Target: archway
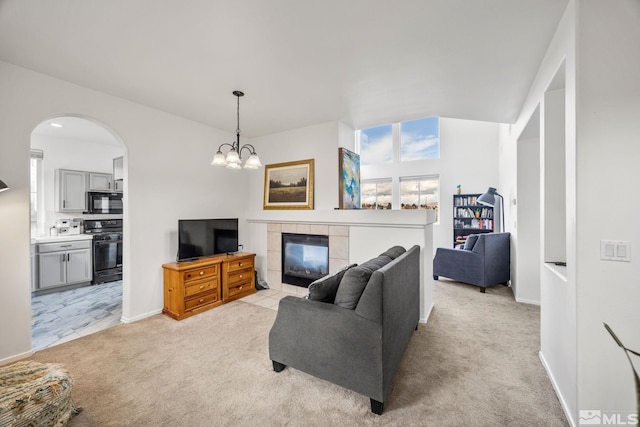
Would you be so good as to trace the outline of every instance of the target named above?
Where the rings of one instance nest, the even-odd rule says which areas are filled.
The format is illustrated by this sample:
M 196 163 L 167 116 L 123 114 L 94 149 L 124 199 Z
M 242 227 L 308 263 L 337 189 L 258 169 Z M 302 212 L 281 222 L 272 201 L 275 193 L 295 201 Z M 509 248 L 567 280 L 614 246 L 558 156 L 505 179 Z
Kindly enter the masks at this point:
M 79 115 L 65 114 L 43 120 L 31 133 L 32 167 L 31 223 L 32 263 L 32 306 L 33 310 L 32 349 L 38 350 L 55 345 L 117 325 L 121 322 L 123 301 L 127 294 L 122 290 L 127 279 L 122 276 L 123 244 L 110 244 L 106 253 L 111 254 L 108 264 L 119 263 L 108 278 L 98 280 L 94 270 L 106 268 L 102 257 L 95 258 L 96 254 L 106 252 L 95 247 L 98 237 L 85 234 L 83 225 L 97 222 L 119 224 L 122 237 L 122 224 L 127 213 L 125 197 L 124 212 L 117 214 L 104 214 L 88 213 L 87 191 L 103 191 L 107 194 L 126 194 L 126 147 L 121 137 L 106 125 L 92 118 Z M 84 202 L 83 207 L 66 203 L 74 195 L 77 202 Z M 123 166 L 114 175 L 114 162 Z M 65 180 L 69 175 L 72 179 L 69 186 Z M 112 186 L 119 184 L 117 190 Z

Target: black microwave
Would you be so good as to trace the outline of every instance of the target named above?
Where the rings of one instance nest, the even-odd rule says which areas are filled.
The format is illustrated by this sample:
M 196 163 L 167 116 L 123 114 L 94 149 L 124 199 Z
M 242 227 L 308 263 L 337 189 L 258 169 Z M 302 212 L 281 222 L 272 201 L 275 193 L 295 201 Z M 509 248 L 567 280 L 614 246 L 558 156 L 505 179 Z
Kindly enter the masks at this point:
M 123 210 L 122 193 L 94 192 L 87 192 L 87 205 L 89 214 L 122 214 Z

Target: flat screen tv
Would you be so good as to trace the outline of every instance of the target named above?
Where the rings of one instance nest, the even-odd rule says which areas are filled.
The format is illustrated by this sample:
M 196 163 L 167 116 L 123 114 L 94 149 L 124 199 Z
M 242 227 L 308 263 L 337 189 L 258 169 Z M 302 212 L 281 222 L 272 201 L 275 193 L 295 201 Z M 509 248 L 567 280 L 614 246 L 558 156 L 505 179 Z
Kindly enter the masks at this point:
M 191 260 L 199 258 L 219 254 L 238 252 L 238 218 L 235 219 L 189 219 L 179 220 L 178 229 L 178 252 L 177 261 Z

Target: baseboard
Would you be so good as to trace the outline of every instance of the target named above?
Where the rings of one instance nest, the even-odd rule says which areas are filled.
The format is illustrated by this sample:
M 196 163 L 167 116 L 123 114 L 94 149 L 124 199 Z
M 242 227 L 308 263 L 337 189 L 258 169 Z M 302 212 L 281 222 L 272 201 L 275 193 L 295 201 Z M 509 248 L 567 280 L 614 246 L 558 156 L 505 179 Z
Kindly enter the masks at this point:
M 424 318 L 420 318 L 419 322 L 425 324 L 427 323 L 434 306 L 435 305 L 431 304 L 427 313 L 425 317 Z
M 539 306 L 541 306 L 541 302 L 538 300 L 533 300 L 518 298 L 517 297 L 515 298 L 516 302 L 521 303 Z
M 573 417 L 564 398 L 557 385 L 557 383 L 546 361 L 542 352 L 540 351 L 538 354 L 542 364 L 551 382 L 554 389 L 559 400 L 564 413 L 571 427 L 575 427 L 577 426 Z
M 21 360 L 29 357 L 33 355 L 35 351 L 30 351 L 26 352 L 16 355 L 3 359 L 0 359 L 0 366 L 2 366 Z
M 154 310 L 150 312 L 146 313 L 133 317 L 130 318 L 122 316 L 120 320 L 124 323 L 131 323 L 137 321 L 162 313 L 162 309 L 157 309 L 159 310 Z

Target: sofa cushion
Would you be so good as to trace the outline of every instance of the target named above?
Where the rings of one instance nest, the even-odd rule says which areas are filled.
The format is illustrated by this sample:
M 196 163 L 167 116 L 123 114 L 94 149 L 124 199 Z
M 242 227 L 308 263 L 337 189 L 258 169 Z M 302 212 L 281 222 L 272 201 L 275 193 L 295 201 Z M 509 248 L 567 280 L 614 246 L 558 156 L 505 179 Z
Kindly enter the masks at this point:
M 395 246 L 390 248 L 381 254 L 381 255 L 385 255 L 390 257 L 391 259 L 392 260 L 396 258 L 406 252 L 405 248 L 401 246 Z
M 309 292 L 308 299 L 318 301 L 332 303 L 334 302 L 336 293 L 341 280 L 348 269 L 356 266 L 358 264 L 352 264 L 345 267 L 332 275 L 325 276 L 311 283 L 308 287 Z
M 471 251 L 475 245 L 478 239 L 479 235 L 475 234 L 470 234 L 472 235 L 468 235 L 463 248 L 465 250 Z
M 334 304 L 349 309 L 355 309 L 360 298 L 373 272 L 392 261 L 390 257 L 385 255 L 381 255 L 360 265 L 347 270 L 339 284 L 335 297 Z

